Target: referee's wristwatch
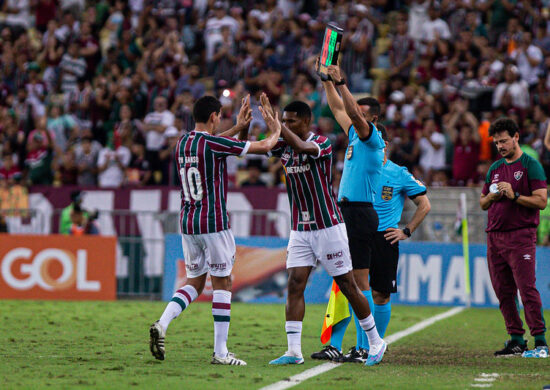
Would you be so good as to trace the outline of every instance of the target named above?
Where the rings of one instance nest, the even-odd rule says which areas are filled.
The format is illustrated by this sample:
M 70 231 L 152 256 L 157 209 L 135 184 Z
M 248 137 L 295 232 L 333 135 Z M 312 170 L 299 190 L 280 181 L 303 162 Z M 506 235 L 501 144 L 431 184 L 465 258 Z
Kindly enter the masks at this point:
M 409 228 L 408 227 L 404 227 L 406 228 L 402 229 L 403 233 L 408 237 L 410 238 L 411 236 L 411 232 Z
M 514 197 L 512 201 L 515 202 L 517 201 L 520 196 L 520 193 L 516 191 L 514 195 Z

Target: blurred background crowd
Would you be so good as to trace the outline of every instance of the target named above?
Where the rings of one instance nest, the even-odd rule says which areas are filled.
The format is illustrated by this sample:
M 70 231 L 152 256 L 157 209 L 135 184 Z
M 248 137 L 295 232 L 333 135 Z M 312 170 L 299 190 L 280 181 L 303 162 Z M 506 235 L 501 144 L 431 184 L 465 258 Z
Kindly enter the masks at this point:
M 314 111 L 313 131 L 329 136 L 334 146 L 334 186 L 337 191 L 348 139 L 333 119 L 314 67 L 327 22 L 335 22 L 345 29 L 340 62 L 350 88 L 358 97 L 369 94 L 378 98 L 382 107 L 382 119 L 392 139 L 389 154 L 392 160 L 406 167 L 429 186 L 472 186 L 481 184 L 492 161 L 498 158 L 488 135 L 489 122 L 504 114 L 512 117 L 520 124 L 522 149 L 542 162 L 549 173 L 550 158 L 542 143 L 550 116 L 550 0 L 271 0 L 261 1 L 165 0 L 0 0 L 0 203 L 17 202 L 16 185 L 72 185 L 108 187 L 159 185 L 178 185 L 171 154 L 178 137 L 195 127 L 191 113 L 194 101 L 207 92 L 220 98 L 223 105 L 222 131 L 233 125 L 242 97 L 250 92 L 254 118 L 249 131 L 252 139 L 264 138 L 264 125 L 257 107 L 260 92 L 264 91 L 278 108 L 295 99 L 306 101 Z M 281 186 L 284 179 L 279 163 L 258 157 L 230 160 L 229 170 L 233 186 Z

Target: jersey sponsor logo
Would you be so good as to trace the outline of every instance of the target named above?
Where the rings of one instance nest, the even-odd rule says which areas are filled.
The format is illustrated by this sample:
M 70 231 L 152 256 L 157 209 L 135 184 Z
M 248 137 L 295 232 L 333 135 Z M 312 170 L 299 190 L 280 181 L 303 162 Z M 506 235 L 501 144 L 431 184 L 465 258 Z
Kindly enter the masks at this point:
M 349 145 L 347 150 L 346 157 L 349 161 L 352 158 L 353 154 L 353 150 L 354 146 L 353 145 Z
M 517 171 L 515 172 L 514 173 L 514 178 L 518 181 L 520 180 L 523 175 L 523 171 Z
M 531 260 L 531 255 L 529 254 L 524 254 L 523 257 L 523 259 L 527 261 Z
M 388 201 L 392 199 L 393 197 L 393 192 L 394 188 L 389 186 L 383 186 L 381 196 L 383 200 Z
M 343 256 L 343 252 L 341 249 L 341 251 L 333 253 L 329 253 L 325 256 L 327 256 L 327 260 L 333 260 L 339 258 L 341 258 Z
M 310 215 L 309 211 L 303 211 L 301 212 L 302 216 L 302 220 L 305 222 L 310 221 Z
M 287 173 L 290 174 L 299 173 L 303 173 L 311 170 L 310 164 L 305 164 L 307 165 L 293 166 L 287 168 Z

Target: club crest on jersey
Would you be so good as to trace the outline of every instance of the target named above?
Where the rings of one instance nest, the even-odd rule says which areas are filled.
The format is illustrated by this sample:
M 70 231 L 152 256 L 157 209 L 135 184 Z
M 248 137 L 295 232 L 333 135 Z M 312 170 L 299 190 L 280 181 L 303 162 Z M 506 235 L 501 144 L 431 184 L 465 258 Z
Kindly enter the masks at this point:
M 523 172 L 521 171 L 518 171 L 514 172 L 514 178 L 518 181 L 520 180 L 523 175 Z
M 353 145 L 349 145 L 347 150 L 346 157 L 349 161 L 352 158 L 353 154 L 353 148 L 354 146 Z
M 393 187 L 387 186 L 383 186 L 381 196 L 383 200 L 388 201 L 392 199 L 393 195 Z

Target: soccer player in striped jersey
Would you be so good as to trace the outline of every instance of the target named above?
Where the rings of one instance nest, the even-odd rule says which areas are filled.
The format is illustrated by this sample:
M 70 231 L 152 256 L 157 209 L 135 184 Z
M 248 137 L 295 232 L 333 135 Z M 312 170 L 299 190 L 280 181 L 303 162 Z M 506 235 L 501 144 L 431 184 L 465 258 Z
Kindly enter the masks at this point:
M 164 340 L 168 324 L 179 315 L 204 289 L 207 273 L 210 272 L 213 287 L 212 312 L 214 320 L 214 351 L 211 363 L 227 365 L 247 365 L 228 351 L 227 347 L 231 302 L 231 273 L 235 257 L 235 241 L 230 229 L 226 207 L 227 175 L 226 158 L 230 156 L 243 156 L 248 153 L 265 154 L 277 143 L 281 130 L 281 126 L 277 116 L 260 109 L 271 135 L 262 141 L 253 142 L 215 135 L 221 116 L 221 104 L 215 97 L 204 96 L 195 103 L 193 113 L 196 124 L 195 129 L 182 137 L 178 142 L 175 153 L 182 189 L 181 229 L 183 250 L 187 273 L 187 284 L 178 289 L 159 320 L 150 326 L 150 349 L 155 359 L 164 360 L 165 354 Z M 250 109 L 248 100 L 239 114 L 250 118 Z
M 305 102 L 295 101 L 284 107 L 282 133 L 283 139 L 278 142 L 269 154 L 280 158 L 284 168 L 287 189 L 291 210 L 291 219 L 292 227 L 288 244 L 287 267 L 289 275 L 285 330 L 287 334 L 288 350 L 284 355 L 270 362 L 273 365 L 300 364 L 304 362 L 301 347 L 302 323 L 305 311 L 304 292 L 311 271 L 319 262 L 335 280 L 342 292 L 347 298 L 360 319 L 360 323 L 367 335 L 372 348 L 366 364 L 370 366 L 380 362 L 386 349 L 386 344 L 379 336 L 366 299 L 354 282 L 346 229 L 332 190 L 332 149 L 330 141 L 326 137 L 310 133 L 310 126 L 312 114 L 310 107 Z M 262 93 L 261 102 L 264 109 L 271 111 L 267 97 Z

